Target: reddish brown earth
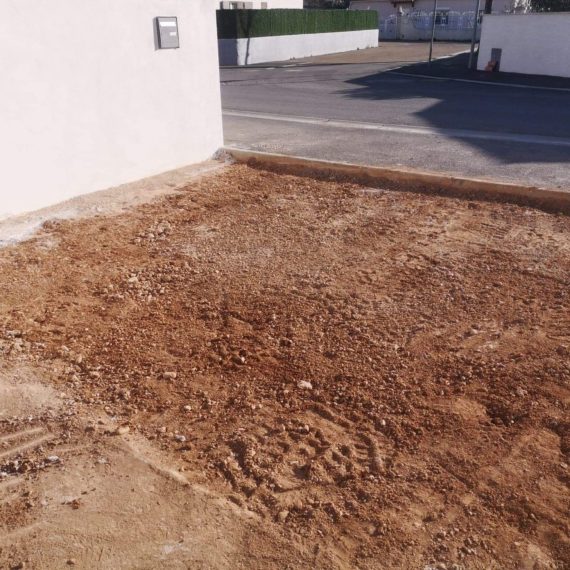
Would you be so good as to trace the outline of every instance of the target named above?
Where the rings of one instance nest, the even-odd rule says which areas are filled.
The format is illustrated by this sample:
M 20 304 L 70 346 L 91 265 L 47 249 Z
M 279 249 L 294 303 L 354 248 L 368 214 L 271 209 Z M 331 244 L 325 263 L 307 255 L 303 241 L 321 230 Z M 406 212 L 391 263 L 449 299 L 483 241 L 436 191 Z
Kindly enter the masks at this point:
M 0 251 L 0 568 L 159 568 L 570 569 L 570 311 L 570 218 L 522 207 L 367 188 L 348 183 L 318 181 L 234 166 L 220 174 L 207 176 L 179 193 L 121 215 L 51 223 L 30 241 Z

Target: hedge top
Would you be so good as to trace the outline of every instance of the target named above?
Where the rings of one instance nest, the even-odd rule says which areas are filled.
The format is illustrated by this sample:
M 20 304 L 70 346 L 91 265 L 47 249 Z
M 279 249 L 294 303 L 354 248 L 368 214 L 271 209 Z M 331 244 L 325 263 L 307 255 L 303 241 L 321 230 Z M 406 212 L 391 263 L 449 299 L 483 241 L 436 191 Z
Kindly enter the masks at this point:
M 271 10 L 217 10 L 217 17 L 218 39 L 227 39 L 322 33 L 378 29 L 378 14 L 376 10 L 362 11 L 334 10 L 269 9 Z

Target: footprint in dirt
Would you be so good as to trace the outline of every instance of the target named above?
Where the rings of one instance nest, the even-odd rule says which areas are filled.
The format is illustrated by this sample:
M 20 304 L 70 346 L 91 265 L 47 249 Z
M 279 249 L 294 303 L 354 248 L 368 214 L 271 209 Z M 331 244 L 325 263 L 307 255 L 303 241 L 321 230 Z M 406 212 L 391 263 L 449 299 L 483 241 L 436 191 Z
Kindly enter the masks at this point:
M 263 502 L 270 506 L 275 502 L 288 504 L 293 496 L 297 502 L 310 494 L 330 493 L 331 488 L 340 489 L 351 484 L 357 488 L 363 479 L 382 477 L 389 468 L 393 451 L 391 442 L 364 421 L 351 421 L 336 414 L 324 405 L 314 405 L 311 409 L 279 426 L 261 426 L 253 433 L 246 436 L 242 434 L 229 441 L 227 457 L 219 463 L 220 469 L 233 488 L 247 497 L 259 496 Z

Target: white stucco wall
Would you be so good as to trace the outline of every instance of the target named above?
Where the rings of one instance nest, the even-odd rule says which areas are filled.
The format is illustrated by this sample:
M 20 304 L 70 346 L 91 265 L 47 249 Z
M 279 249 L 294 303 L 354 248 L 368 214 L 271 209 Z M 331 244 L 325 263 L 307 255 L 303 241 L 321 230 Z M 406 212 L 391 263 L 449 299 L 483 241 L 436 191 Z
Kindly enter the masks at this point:
M 285 61 L 290 59 L 369 48 L 378 46 L 378 31 L 374 29 L 357 31 L 277 36 L 243 39 L 219 39 L 220 65 L 243 65 L 277 61 Z
M 303 0 L 219 0 L 214 0 L 214 2 L 216 9 L 304 9 Z
M 303 0 L 268 0 L 268 7 L 271 9 L 303 9 L 304 5 L 303 4 Z
M 206 159 L 222 144 L 222 134 L 215 10 L 212 0 L 1 0 L 0 10 L 0 216 L 36 209 L 84 193 L 131 181 Z M 154 19 L 158 16 L 178 16 L 181 49 L 155 50 Z
M 478 64 L 478 69 L 483 70 L 491 58 L 491 48 L 502 48 L 500 71 L 519 73 L 570 77 L 570 13 L 548 13 L 544 14 L 498 15 L 485 15 L 483 19 Z

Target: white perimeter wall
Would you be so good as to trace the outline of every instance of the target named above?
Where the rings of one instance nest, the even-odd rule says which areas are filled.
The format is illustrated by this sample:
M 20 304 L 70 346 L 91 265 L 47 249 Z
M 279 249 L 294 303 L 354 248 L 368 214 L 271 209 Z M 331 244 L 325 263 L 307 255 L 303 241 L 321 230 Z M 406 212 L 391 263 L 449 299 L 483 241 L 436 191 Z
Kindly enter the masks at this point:
M 303 0 L 268 0 L 268 7 L 271 9 L 303 9 L 304 5 Z
M 0 8 L 0 216 L 39 208 L 84 193 L 131 181 L 209 158 L 222 143 L 222 135 L 215 8 L 211 0 L 1 0 Z M 177 50 L 155 50 L 154 19 L 158 16 L 178 16 L 181 48 Z
M 376 47 L 378 43 L 378 29 L 371 30 L 278 36 L 240 39 L 219 39 L 220 65 L 242 65 L 278 61 L 285 61 L 291 59 Z
M 482 71 L 490 60 L 492 48 L 502 48 L 500 71 L 509 72 L 570 77 L 570 13 L 550 13 L 546 14 L 500 15 L 487 15 L 483 17 L 481 40 L 477 67 Z

